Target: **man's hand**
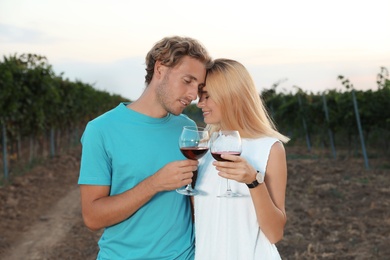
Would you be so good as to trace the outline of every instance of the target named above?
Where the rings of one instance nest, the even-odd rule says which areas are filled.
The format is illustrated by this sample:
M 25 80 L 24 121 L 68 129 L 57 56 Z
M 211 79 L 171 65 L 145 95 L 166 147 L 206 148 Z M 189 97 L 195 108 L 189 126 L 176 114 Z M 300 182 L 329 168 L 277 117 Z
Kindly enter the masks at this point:
M 186 159 L 188 160 L 175 161 L 167 164 L 153 175 L 151 178 L 152 181 L 150 183 L 154 189 L 158 192 L 168 190 L 173 190 L 179 188 L 188 184 L 192 182 L 193 172 L 197 170 L 198 162 L 197 160 L 192 160 Z

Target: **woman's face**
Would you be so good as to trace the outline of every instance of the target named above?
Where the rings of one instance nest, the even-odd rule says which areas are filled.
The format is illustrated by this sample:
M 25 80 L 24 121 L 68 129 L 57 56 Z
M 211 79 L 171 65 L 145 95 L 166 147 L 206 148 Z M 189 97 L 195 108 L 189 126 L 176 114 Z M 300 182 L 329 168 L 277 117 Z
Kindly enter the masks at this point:
M 198 107 L 202 109 L 204 120 L 206 124 L 219 124 L 221 120 L 221 110 L 218 105 L 214 102 L 211 96 L 210 97 L 207 91 L 207 87 L 205 85 L 200 93 L 199 101 L 197 105 Z

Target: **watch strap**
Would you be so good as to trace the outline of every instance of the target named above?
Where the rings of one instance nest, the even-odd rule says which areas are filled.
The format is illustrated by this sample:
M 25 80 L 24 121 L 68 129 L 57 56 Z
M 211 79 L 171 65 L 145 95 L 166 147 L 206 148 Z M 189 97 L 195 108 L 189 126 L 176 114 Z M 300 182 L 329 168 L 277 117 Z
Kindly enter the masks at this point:
M 261 174 L 257 169 L 256 171 L 257 173 L 256 178 L 252 183 L 248 184 L 245 185 L 249 186 L 247 187 L 251 189 L 256 187 L 260 184 L 264 182 L 262 181 L 259 182 L 257 177 L 260 173 Z
M 249 184 L 246 184 L 248 187 L 249 188 L 251 189 L 257 187 L 259 184 L 260 183 L 256 180 L 251 183 Z

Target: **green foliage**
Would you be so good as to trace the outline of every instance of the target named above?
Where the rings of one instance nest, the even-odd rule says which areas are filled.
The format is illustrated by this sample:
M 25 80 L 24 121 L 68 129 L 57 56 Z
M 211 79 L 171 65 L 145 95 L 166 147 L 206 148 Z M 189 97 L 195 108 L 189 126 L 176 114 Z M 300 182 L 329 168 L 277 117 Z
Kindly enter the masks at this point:
M 191 104 L 184 109 L 183 114 L 185 114 L 189 117 L 196 122 L 197 125 L 201 126 L 205 126 L 205 124 L 203 120 L 203 117 L 201 109 L 200 109 L 195 105 L 197 104 Z
M 116 106 L 119 102 L 128 100 L 118 95 L 111 95 L 107 92 L 94 89 L 90 84 L 86 84 L 80 81 L 73 82 L 55 74 L 46 57 L 33 54 L 24 54 L 19 56 L 15 54 L 4 58 L 0 63 L 0 123 L 6 126 L 7 135 L 11 142 L 19 137 L 27 137 L 41 135 L 51 129 L 67 130 L 68 129 L 83 128 L 88 121 L 108 110 Z M 329 145 L 328 130 L 332 131 L 335 135 L 336 145 L 345 145 L 352 148 L 357 136 L 356 122 L 351 93 L 354 85 L 341 74 L 338 78 L 347 91 L 328 90 L 323 93 L 308 93 L 297 87 L 297 93 L 278 93 L 276 90 L 279 83 L 274 84 L 270 89 L 263 90 L 260 95 L 277 127 L 281 132 L 291 137 L 293 143 L 305 137 L 304 121 L 306 125 L 306 131 L 314 145 Z M 389 74 L 386 68 L 382 67 L 377 77 L 377 90 L 355 91 L 356 98 L 359 105 L 359 114 L 367 143 L 373 147 L 380 148 L 388 153 L 390 144 L 390 87 Z M 199 125 L 204 125 L 202 111 L 193 103 L 183 111 Z M 329 120 L 325 119 L 324 100 L 328 109 Z
M 279 130 L 292 138 L 292 142 L 302 139 L 305 135 L 302 122 L 303 118 L 307 124 L 308 131 L 313 142 L 320 146 L 327 146 L 329 142 L 327 132 L 329 128 L 336 136 L 336 145 L 348 147 L 352 150 L 356 145 L 353 143 L 357 141 L 358 131 L 351 92 L 353 89 L 353 84 L 343 76 L 337 77 L 345 87 L 347 91 L 328 90 L 323 93 L 307 93 L 298 88 L 296 94 L 288 93 L 277 93 L 275 86 L 270 89 L 265 89 L 260 93 L 269 111 Z M 381 72 L 378 77 L 378 90 L 356 91 L 354 89 L 358 105 L 360 117 L 365 139 L 372 149 L 382 149 L 382 152 L 388 153 L 390 149 L 390 82 L 386 68 L 381 68 Z M 329 121 L 326 120 L 324 109 L 324 99 L 328 109 Z
M 62 75 L 55 75 L 51 66 L 45 57 L 33 54 L 23 54 L 19 56 L 15 54 L 5 58 L 0 63 L 0 123 L 6 125 L 7 135 L 12 141 L 19 137 L 33 136 L 37 136 L 42 134 L 53 128 L 58 129 L 66 129 L 72 127 L 81 127 L 93 118 L 117 105 L 121 101 L 129 101 L 117 95 L 111 95 L 107 92 L 94 89 L 91 85 L 79 81 L 73 82 L 62 78 Z

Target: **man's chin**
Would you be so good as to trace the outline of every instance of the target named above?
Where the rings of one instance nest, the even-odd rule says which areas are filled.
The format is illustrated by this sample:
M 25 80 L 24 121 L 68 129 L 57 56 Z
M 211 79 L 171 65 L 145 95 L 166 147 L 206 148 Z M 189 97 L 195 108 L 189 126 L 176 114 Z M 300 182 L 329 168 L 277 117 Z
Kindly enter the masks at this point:
M 183 113 L 184 109 L 178 109 L 174 110 L 171 110 L 168 112 L 174 115 L 177 116 Z

